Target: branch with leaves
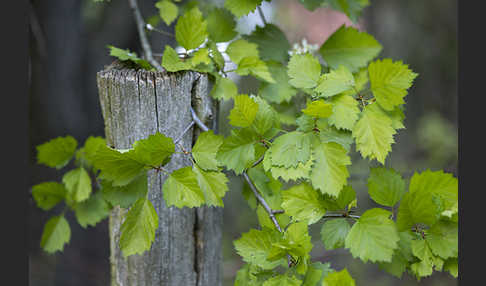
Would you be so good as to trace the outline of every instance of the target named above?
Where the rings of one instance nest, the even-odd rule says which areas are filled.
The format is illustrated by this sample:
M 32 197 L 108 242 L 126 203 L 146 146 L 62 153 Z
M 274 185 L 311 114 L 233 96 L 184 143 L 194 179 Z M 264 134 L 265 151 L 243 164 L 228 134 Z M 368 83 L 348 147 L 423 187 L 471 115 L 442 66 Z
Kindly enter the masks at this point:
M 282 30 L 266 20 L 258 0 L 226 0 L 223 7 L 191 3 L 181 9 L 171 0 L 157 1 L 161 19 L 167 26 L 175 21 L 175 39 L 184 52 L 179 54 L 173 47 L 166 46 L 160 64 L 154 61 L 145 31 L 146 25 L 134 0 L 130 0 L 146 60 L 129 51 L 110 46 L 110 54 L 141 69 L 174 72 L 189 70 L 207 74 L 214 83 L 210 96 L 219 101 L 233 100 L 233 106 L 227 118 L 232 128 L 229 136 L 217 135 L 205 125 L 191 107 L 192 121 L 176 139 L 157 133 L 138 141 L 128 150 L 113 150 L 99 137 L 90 137 L 80 149 L 71 136 L 57 138 L 38 146 L 38 162 L 60 170 L 75 156 L 78 168 L 65 173 L 62 183 L 48 182 L 33 186 L 32 194 L 38 206 L 47 211 L 64 201 L 82 226 L 93 225 L 108 216 L 111 205 L 129 209 L 121 230 L 120 248 L 125 256 L 149 250 L 158 225 L 155 209 L 147 198 L 147 170 L 165 171 L 168 175 L 161 189 L 167 205 L 176 207 L 223 206 L 222 199 L 228 190 L 225 169 L 243 177 L 250 189 L 243 189 L 243 194 L 257 214 L 260 228 L 250 230 L 234 241 L 234 248 L 246 264 L 237 272 L 235 285 L 354 285 L 354 280 L 346 269 L 335 271 L 329 263 L 313 262 L 310 253 L 313 247 L 308 230 L 309 225 L 322 223 L 320 237 L 326 250 L 347 248 L 355 259 L 378 264 L 384 271 L 398 277 L 408 273 L 420 279 L 438 271 L 446 271 L 457 278 L 458 236 L 458 181 L 452 174 L 428 170 L 410 174 L 410 184 L 394 169 L 382 166 L 370 168 L 370 173 L 357 179 L 367 179 L 367 195 L 380 206 L 365 210 L 359 208 L 356 192 L 350 182 L 355 174 L 348 173 L 352 152 L 359 153 L 362 158 L 383 165 L 395 142 L 394 135 L 403 128 L 405 98 L 417 75 L 402 61 L 377 58 L 383 47 L 371 34 L 342 25 L 319 47 L 302 42 L 291 46 Z M 61 251 L 70 238 L 70 228 L 61 214 L 50 219 L 45 226 L 41 246 L 48 252 Z M 164 168 L 182 137 L 195 126 L 202 130 L 191 150 L 182 150 L 189 157 L 193 164 L 168 173 Z M 354 1 L 351 10 L 334 1 L 317 1 L 300 1 L 309 11 L 324 6 L 340 11 L 356 22 L 368 1 Z M 235 32 L 236 20 L 256 10 L 263 23 L 247 36 Z M 253 77 L 261 83 L 255 94 L 239 94 L 237 86 L 227 73 Z M 151 230 L 145 241 L 135 241 L 128 234 L 143 230 Z M 89 172 L 94 173 L 102 191 L 93 192 Z M 224 51 L 220 51 L 217 43 L 229 43 Z M 228 59 L 235 66 L 228 68 Z M 150 30 L 159 30 L 150 24 Z

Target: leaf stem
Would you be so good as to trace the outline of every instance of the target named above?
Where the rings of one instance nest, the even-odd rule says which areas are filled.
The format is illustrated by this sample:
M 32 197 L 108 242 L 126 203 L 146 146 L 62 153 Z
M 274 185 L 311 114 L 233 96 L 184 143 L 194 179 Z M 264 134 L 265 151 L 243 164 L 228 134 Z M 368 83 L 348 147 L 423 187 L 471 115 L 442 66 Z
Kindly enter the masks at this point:
M 257 6 L 258 14 L 259 14 L 262 21 L 264 25 L 267 25 L 267 21 L 266 20 L 263 12 L 261 8 L 261 6 Z

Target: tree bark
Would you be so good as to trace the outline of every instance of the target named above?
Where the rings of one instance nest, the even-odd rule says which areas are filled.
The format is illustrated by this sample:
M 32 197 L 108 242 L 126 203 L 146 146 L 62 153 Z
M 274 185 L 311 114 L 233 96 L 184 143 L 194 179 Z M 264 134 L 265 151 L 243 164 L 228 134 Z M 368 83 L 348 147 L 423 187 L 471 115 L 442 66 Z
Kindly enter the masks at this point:
M 124 258 L 119 248 L 120 228 L 127 210 L 116 206 L 109 218 L 110 243 L 111 253 L 110 257 L 112 286 L 141 285 L 184 285 L 206 286 L 221 285 L 221 273 L 222 209 L 214 207 L 188 208 L 179 209 L 174 207 L 167 207 L 162 194 L 162 185 L 167 176 L 162 172 L 148 171 L 148 197 L 153 204 L 159 216 L 159 225 L 155 235 L 155 239 L 150 250 L 141 255 L 135 255 Z M 208 79 L 206 75 L 190 72 L 169 73 L 165 72 L 152 72 L 111 66 L 97 74 L 99 95 L 105 124 L 105 136 L 108 145 L 118 149 L 127 149 L 137 140 L 145 138 L 158 131 L 174 139 L 179 137 L 192 120 L 190 106 L 194 108 L 199 117 L 209 126 L 216 127 L 216 107 L 208 95 Z M 174 154 L 170 163 L 165 167 L 169 172 L 190 164 L 190 160 L 184 154 Z M 191 132 L 187 132 L 179 142 L 189 151 L 198 132 L 194 126 Z

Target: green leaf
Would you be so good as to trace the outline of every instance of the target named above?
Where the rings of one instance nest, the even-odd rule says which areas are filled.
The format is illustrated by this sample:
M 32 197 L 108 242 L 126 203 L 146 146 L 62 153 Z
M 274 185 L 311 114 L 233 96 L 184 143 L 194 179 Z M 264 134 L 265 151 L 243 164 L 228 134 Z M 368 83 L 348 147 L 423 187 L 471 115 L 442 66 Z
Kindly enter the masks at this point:
M 119 244 L 124 257 L 125 257 L 135 254 L 141 254 L 150 249 L 151 245 L 155 238 L 155 232 L 158 227 L 159 218 L 153 205 L 147 198 L 139 198 L 130 209 L 125 216 L 125 219 L 120 230 L 121 232 Z
M 167 164 L 170 160 L 171 156 L 175 151 L 175 146 L 172 139 L 166 136 L 161 133 L 157 132 L 157 133 L 150 135 L 145 139 L 137 140 L 133 145 L 134 158 L 143 165 L 155 167 Z
M 250 57 L 244 57 L 239 61 L 237 70 L 235 72 L 242 76 L 249 75 L 249 74 L 267 82 L 272 83 L 276 83 L 269 71 L 266 63 L 261 60 L 257 57 L 252 56 Z
M 278 275 L 271 278 L 266 281 L 261 285 L 263 286 L 298 286 L 302 285 L 302 281 L 297 278 L 297 277 L 284 274 L 285 275 Z
M 361 114 L 360 118 L 352 130 L 352 134 L 356 141 L 356 148 L 361 154 L 363 158 L 369 157 L 370 160 L 375 159 L 380 163 L 384 164 L 387 155 L 391 150 L 391 145 L 395 142 L 393 136 L 396 132 L 392 125 L 392 121 L 377 104 L 371 104 L 366 106 Z
M 351 72 L 343 65 L 339 65 L 339 67 L 330 71 L 329 73 L 324 74 L 320 77 L 319 82 L 315 90 L 319 95 L 321 97 L 330 97 L 343 92 L 353 89 L 355 83 L 354 78 Z
M 98 149 L 102 146 L 106 146 L 106 142 L 104 138 L 100 137 L 95 137 L 91 136 L 86 139 L 86 140 L 83 147 L 79 149 L 76 153 L 76 159 L 80 161 L 82 165 L 86 167 L 87 168 L 91 168 L 95 159 L 95 156 Z
M 201 67 L 197 65 L 206 65 L 206 66 L 211 64 L 211 59 L 209 55 L 209 51 L 208 48 L 201 48 L 191 54 L 190 62 L 192 66 L 192 67 L 196 67 L 198 68 Z
M 340 191 L 346 184 L 347 178 L 350 176 L 346 166 L 352 164 L 346 150 L 340 145 L 333 142 L 325 143 L 321 143 L 317 140 L 314 140 L 313 149 L 315 160 L 311 173 L 310 178 L 313 187 L 320 190 L 324 194 L 328 194 L 332 196 L 338 196 Z
M 285 35 L 276 25 L 271 24 L 267 24 L 263 27 L 257 26 L 251 34 L 243 37 L 249 41 L 257 44 L 260 56 L 262 60 L 274 60 L 278 62 L 286 62 L 289 57 L 288 52 L 291 48 L 289 43 Z
M 67 136 L 63 137 L 58 137 L 51 140 L 36 147 L 37 151 L 37 160 L 38 164 L 43 164 L 49 167 L 53 168 L 60 169 L 67 165 L 74 155 L 77 145 L 77 141 L 71 136 Z
M 139 58 L 135 52 L 130 52 L 130 50 L 126 49 L 125 50 L 117 48 L 111 45 L 106 46 L 110 49 L 110 56 L 116 57 L 117 58 L 122 61 L 131 61 L 139 66 L 144 69 L 149 70 L 153 69 L 149 62 L 146 60 Z
M 224 3 L 224 7 L 228 9 L 230 11 L 238 18 L 239 18 L 248 14 L 253 11 L 257 8 L 257 6 L 261 4 L 262 0 L 226 0 Z
M 179 57 L 176 51 L 171 47 L 167 45 L 166 44 L 165 49 L 162 58 L 162 65 L 167 71 L 171 72 L 175 72 L 183 70 L 188 70 L 192 67 L 191 63 L 186 61 L 182 61 Z
M 275 178 L 281 178 L 285 181 L 294 180 L 300 179 L 298 178 L 308 179 L 310 175 L 311 168 L 313 164 L 314 160 L 311 154 L 308 161 L 304 164 L 300 161 L 296 167 L 289 167 L 289 168 L 272 165 L 271 158 L 272 156 L 270 148 L 266 153 L 263 161 L 263 165 L 266 171 L 271 171 L 272 176 Z
M 223 137 L 220 135 L 215 135 L 211 129 L 209 131 L 201 133 L 198 137 L 195 144 L 192 149 L 192 155 L 196 163 L 200 167 L 204 170 L 212 170 L 217 171 L 219 163 L 216 159 L 216 155 L 220 147 L 223 143 Z
M 305 276 L 302 286 L 321 286 L 323 280 L 326 276 L 334 271 L 330 266 L 330 262 L 323 264 L 320 262 L 313 262 L 309 267 Z
M 260 285 L 264 282 L 261 280 L 265 279 L 267 275 L 271 275 L 272 271 L 264 270 L 255 265 L 245 263 L 237 272 L 235 280 L 234 286 L 253 286 Z
M 217 160 L 226 166 L 227 169 L 232 170 L 238 175 L 241 174 L 244 169 L 252 164 L 255 159 L 255 144 L 257 140 L 254 133 L 251 132 L 247 129 L 241 129 L 239 130 L 232 130 L 231 135 L 225 138 L 217 154 Z
M 324 245 L 326 250 L 330 250 L 344 247 L 346 238 L 351 228 L 349 224 L 345 218 L 338 218 L 336 219 L 332 219 L 325 221 L 322 226 L 320 234 L 321 234 L 321 239 Z
M 239 39 L 234 41 L 229 44 L 226 50 L 226 52 L 230 58 L 235 64 L 239 64 L 242 59 L 246 57 L 254 57 L 259 58 L 258 44 L 252 43 L 243 39 Z
M 355 28 L 342 26 L 328 38 L 320 48 L 319 52 L 327 63 L 332 69 L 336 69 L 339 65 L 343 65 L 349 69 L 353 73 L 358 71 L 362 67 L 366 67 L 370 61 L 378 55 L 382 49 L 382 46 L 370 35 L 364 32 L 360 32 Z
M 392 258 L 391 262 L 381 262 L 379 265 L 380 268 L 398 278 L 401 278 L 404 272 L 405 272 L 408 265 L 408 261 L 402 256 L 396 252 L 395 252 Z
M 443 259 L 445 259 L 457 257 L 458 253 L 458 226 L 456 222 L 451 222 L 439 221 L 431 227 L 428 231 L 426 236 L 426 240 L 432 252 Z
M 324 129 L 320 129 L 319 136 L 320 141 L 323 143 L 334 142 L 340 145 L 348 151 L 350 150 L 351 146 L 354 142 L 351 132 L 342 130 L 339 130 L 331 126 L 328 126 Z
M 105 146 L 101 146 L 95 154 L 94 166 L 102 172 L 99 174 L 100 179 L 104 179 L 112 181 L 113 186 L 123 186 L 128 184 L 142 172 L 145 166 L 141 163 L 134 159 L 134 150 L 122 153 Z
M 117 187 L 112 185 L 110 181 L 103 180 L 101 183 L 102 186 L 101 191 L 104 199 L 109 202 L 113 207 L 118 205 L 123 208 L 127 208 L 131 206 L 137 200 L 146 196 L 148 190 L 147 179 L 147 173 L 145 172 L 139 176 L 126 185 Z
M 288 254 L 299 261 L 296 266 L 297 273 L 304 274 L 307 270 L 310 257 L 310 252 L 313 246 L 311 242 L 311 238 L 308 232 L 308 226 L 307 222 L 297 222 L 292 224 L 285 230 L 283 239 L 272 244 L 272 248 L 269 254 L 268 259 L 272 260 L 286 258 L 287 253 Z
M 444 266 L 444 271 L 448 271 L 454 278 L 457 278 L 458 276 L 458 259 L 456 258 L 452 258 L 454 259 L 449 259 L 445 261 Z
M 267 132 L 273 136 L 273 134 L 271 131 L 272 128 L 280 128 L 280 124 L 277 112 L 275 111 L 273 107 L 268 104 L 265 100 L 260 97 L 255 97 L 251 98 L 258 104 L 258 111 L 252 124 L 256 132 L 263 137 L 267 137 Z
M 212 89 L 210 94 L 213 98 L 218 99 L 228 100 L 232 98 L 235 98 L 238 94 L 238 90 L 236 84 L 231 79 L 223 77 L 217 77 L 214 85 Z
M 45 211 L 47 211 L 51 209 L 63 200 L 65 199 L 66 193 L 67 191 L 63 184 L 56 182 L 45 182 L 36 185 L 32 187 L 32 196 L 36 202 L 37 206 Z
M 322 285 L 325 286 L 355 286 L 355 282 L 353 278 L 350 275 L 346 268 L 344 268 L 344 269 L 338 272 L 333 272 L 329 274 L 325 277 Z
M 63 251 L 64 245 L 70 241 L 71 231 L 68 223 L 64 216 L 60 215 L 61 216 L 55 216 L 50 218 L 45 225 L 43 231 L 40 245 L 45 251 L 49 253 L 53 253 L 57 251 Z
M 360 110 L 358 107 L 358 101 L 349 95 L 341 94 L 331 97 L 328 102 L 332 105 L 332 113 L 329 118 L 329 123 L 339 129 L 352 130 L 355 124 L 359 117 Z
M 83 167 L 79 167 L 70 171 L 63 176 L 62 180 L 66 188 L 69 199 L 77 202 L 81 202 L 89 198 L 92 191 L 91 179 L 87 171 Z
M 414 274 L 418 277 L 423 277 L 431 275 L 433 271 L 433 267 L 435 266 L 437 261 L 432 252 L 428 244 L 425 240 L 419 239 L 421 240 L 412 240 L 411 245 L 412 251 L 414 256 L 421 260 L 420 262 L 412 264 L 410 268 L 411 268 L 413 274 Z
M 296 95 L 298 91 L 293 87 L 289 83 L 290 79 L 287 73 L 286 67 L 280 63 L 273 61 L 267 61 L 266 64 L 272 78 L 274 79 L 275 83 L 264 82 L 264 81 L 260 83 L 259 94 L 267 101 L 271 103 L 276 103 L 289 102 L 292 97 Z
M 409 230 L 414 224 L 421 223 L 431 226 L 437 221 L 437 212 L 438 214 L 437 205 L 434 203 L 433 198 L 431 193 L 419 192 L 414 193 L 408 192 L 404 196 L 400 203 L 397 215 L 397 226 L 400 231 Z
M 368 180 L 368 192 L 370 196 L 373 200 L 379 204 L 386 206 L 393 207 L 397 202 L 401 200 L 404 195 L 406 191 L 406 187 L 405 182 L 399 173 L 392 169 L 388 169 L 383 167 L 378 167 L 374 168 L 371 168 L 370 173 Z
M 254 100 L 244 93 L 243 95 L 239 95 L 234 98 L 234 106 L 229 115 L 228 118 L 231 125 L 239 127 L 246 127 L 250 126 L 253 122 L 257 114 L 259 106 Z
M 297 88 L 312 88 L 317 86 L 320 76 L 321 70 L 321 66 L 317 58 L 315 58 L 310 52 L 305 54 L 294 54 L 290 59 L 287 72 L 290 79 L 289 83 L 293 86 Z
M 286 259 L 280 259 L 273 261 L 266 260 L 273 243 L 279 241 L 281 236 L 279 232 L 273 229 L 263 228 L 262 230 L 250 229 L 250 231 L 242 234 L 241 238 L 234 241 L 234 246 L 238 254 L 242 257 L 245 262 L 253 264 L 265 269 L 272 269 L 279 265 L 286 265 Z
M 292 216 L 294 220 L 303 221 L 307 221 L 309 225 L 318 221 L 322 218 L 326 211 L 321 198 L 320 194 L 309 185 L 305 183 L 301 183 L 292 187 L 287 190 L 282 192 L 282 200 L 283 198 L 282 207 L 286 214 Z
M 159 14 L 162 19 L 168 27 L 177 17 L 178 15 L 178 9 L 177 5 L 176 5 L 169 0 L 160 0 L 162 1 L 158 1 L 155 5 L 159 10 Z
M 352 22 L 356 24 L 357 23 L 362 11 L 365 7 L 369 6 L 369 0 L 327 0 L 327 2 L 331 5 L 332 9 L 342 12 L 347 15 Z
M 196 165 L 193 166 L 193 171 L 196 175 L 197 180 L 200 187 L 204 194 L 205 200 L 205 204 L 212 206 L 224 206 L 222 198 L 228 190 L 228 185 L 227 187 L 228 180 L 225 174 L 221 172 L 209 171 L 205 171 L 201 169 Z
M 332 209 L 335 210 L 344 210 L 346 207 L 351 208 L 350 204 L 356 206 L 356 193 L 352 186 L 351 185 L 347 185 L 342 188 L 337 198 L 335 198 L 334 202 L 337 209 Z
M 210 56 L 213 60 L 219 70 L 223 70 L 225 65 L 225 60 L 223 56 L 219 50 L 215 42 L 209 41 L 208 44 L 208 46 L 210 50 Z
M 191 167 L 187 166 L 172 172 L 165 181 L 162 188 L 164 198 L 168 206 L 174 206 L 181 208 L 185 206 L 190 207 L 197 207 L 202 205 L 205 201 L 204 194 L 199 185 L 196 173 L 194 173 Z
M 444 204 L 444 209 L 449 210 L 453 209 L 457 205 L 458 199 L 458 180 L 453 175 L 449 173 L 444 173 L 442 170 L 436 171 L 427 170 L 421 173 L 414 173 L 410 181 L 410 185 L 409 187 L 410 193 L 429 193 L 440 198 Z
M 76 218 L 79 224 L 85 229 L 88 225 L 94 226 L 108 216 L 110 212 L 110 208 L 103 198 L 101 193 L 97 191 L 97 193 L 91 196 L 86 200 L 80 203 L 75 205 L 74 210 Z
M 301 110 L 303 113 L 316 118 L 328 118 L 332 113 L 332 105 L 328 103 L 327 103 L 323 100 L 317 100 L 308 103 L 306 108 Z
M 208 35 L 207 28 L 207 23 L 203 18 L 202 14 L 198 8 L 192 8 L 179 18 L 175 27 L 175 36 L 178 43 L 187 50 L 191 50 L 196 48 L 200 46 L 206 39 Z
M 390 212 L 379 208 L 374 208 L 366 211 L 353 226 L 345 240 L 345 247 L 350 249 L 352 256 L 355 258 L 359 257 L 363 262 L 367 262 L 369 260 L 373 262 L 381 261 L 386 262 L 391 262 L 394 250 L 398 247 L 397 243 L 400 239 L 394 222 L 389 218 L 391 214 Z
M 236 22 L 231 14 L 227 10 L 220 8 L 214 8 L 209 14 L 207 18 L 207 29 L 210 37 L 213 41 L 218 42 L 225 42 L 229 41 L 234 38 L 238 34 L 235 30 Z
M 282 135 L 276 138 L 271 146 L 268 151 L 271 158 L 272 166 L 281 166 L 285 168 L 297 167 L 300 162 L 304 164 L 310 159 L 311 151 L 311 142 L 312 134 L 308 134 L 297 131 L 293 131 Z
M 401 60 L 393 63 L 391 59 L 384 59 L 373 62 L 368 66 L 368 70 L 371 86 L 371 90 L 379 105 L 386 110 L 391 111 L 396 107 L 405 103 L 403 99 L 407 94 L 407 89 L 411 86 L 413 81 L 418 75 L 410 70 L 407 65 L 403 64 Z

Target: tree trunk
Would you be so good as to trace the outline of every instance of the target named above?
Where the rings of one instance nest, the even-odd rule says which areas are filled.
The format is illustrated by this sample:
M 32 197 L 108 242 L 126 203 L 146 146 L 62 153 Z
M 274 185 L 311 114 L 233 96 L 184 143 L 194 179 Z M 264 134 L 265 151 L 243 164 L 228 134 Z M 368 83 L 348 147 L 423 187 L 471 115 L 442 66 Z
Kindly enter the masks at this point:
M 112 286 L 139 285 L 210 286 L 221 285 L 221 273 L 222 209 L 213 207 L 191 208 L 183 208 L 167 207 L 162 195 L 162 185 L 167 176 L 162 172 L 156 173 L 149 170 L 148 177 L 149 198 L 159 215 L 159 224 L 152 247 L 142 255 L 135 255 L 124 258 L 119 248 L 120 228 L 123 222 L 123 217 L 127 210 L 116 206 L 109 218 L 111 276 Z M 180 136 L 185 128 L 192 122 L 190 108 L 191 104 L 198 115 L 210 127 L 216 128 L 216 108 L 208 95 L 208 79 L 206 75 L 190 72 L 180 72 L 176 73 L 139 71 L 117 67 L 109 67 L 97 75 L 99 93 L 105 125 L 105 133 L 107 144 L 118 149 L 130 148 L 134 142 L 158 131 L 174 139 Z M 165 167 L 169 172 L 191 164 L 186 155 L 174 154 L 170 163 Z M 190 150 L 196 135 L 193 127 L 193 132 L 187 132 L 180 142 L 185 150 Z

